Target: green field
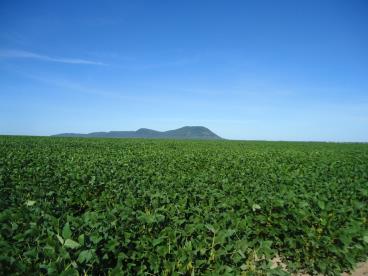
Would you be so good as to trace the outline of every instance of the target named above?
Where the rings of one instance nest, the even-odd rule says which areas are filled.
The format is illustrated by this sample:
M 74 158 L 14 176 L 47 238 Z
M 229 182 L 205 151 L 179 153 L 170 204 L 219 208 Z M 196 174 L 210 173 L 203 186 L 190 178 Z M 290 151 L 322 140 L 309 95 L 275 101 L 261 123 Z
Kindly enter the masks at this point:
M 74 275 L 78 274 L 145 275 L 194 275 L 201 274 L 224 275 L 288 275 L 281 267 L 286 264 L 289 272 L 303 272 L 335 275 L 351 269 L 359 261 L 365 260 L 368 256 L 368 144 L 305 143 L 289 142 L 191 141 L 20 137 L 1 136 L 0 141 L 0 274 L 28 274 Z M 283 264 L 271 269 L 272 261 L 280 258 Z

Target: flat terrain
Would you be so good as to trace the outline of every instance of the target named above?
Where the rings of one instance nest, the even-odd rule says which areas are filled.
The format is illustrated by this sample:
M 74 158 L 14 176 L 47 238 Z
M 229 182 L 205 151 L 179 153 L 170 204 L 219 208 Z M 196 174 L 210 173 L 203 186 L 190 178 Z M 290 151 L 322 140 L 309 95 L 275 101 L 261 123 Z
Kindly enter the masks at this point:
M 368 255 L 368 144 L 214 141 L 189 141 L 122 139 L 101 139 L 41 137 L 13 137 L 1 136 L 0 141 L 0 272 L 4 274 L 16 273 L 26 275 L 41 273 L 55 275 L 99 274 L 184 275 L 206 274 L 253 275 L 323 274 L 338 275 L 352 270 L 357 263 L 365 261 Z

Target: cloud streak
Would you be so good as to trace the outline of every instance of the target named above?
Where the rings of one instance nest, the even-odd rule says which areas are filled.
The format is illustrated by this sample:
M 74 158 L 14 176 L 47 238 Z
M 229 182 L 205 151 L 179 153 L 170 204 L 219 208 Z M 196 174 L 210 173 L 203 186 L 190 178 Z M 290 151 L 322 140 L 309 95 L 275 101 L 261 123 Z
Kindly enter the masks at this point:
M 1 58 L 10 59 L 33 59 L 43 61 L 60 63 L 69 64 L 91 65 L 95 65 L 100 66 L 106 65 L 105 63 L 94 61 L 82 59 L 72 58 L 67 58 L 51 57 L 46 55 L 42 55 L 35 53 L 27 51 L 17 50 L 1 50 L 0 48 L 0 60 Z

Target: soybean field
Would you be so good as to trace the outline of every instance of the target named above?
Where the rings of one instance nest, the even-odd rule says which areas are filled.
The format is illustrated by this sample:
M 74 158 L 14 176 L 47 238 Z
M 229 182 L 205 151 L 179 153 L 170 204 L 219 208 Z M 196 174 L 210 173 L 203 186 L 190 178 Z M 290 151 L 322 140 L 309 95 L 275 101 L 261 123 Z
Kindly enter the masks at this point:
M 0 136 L 0 274 L 9 275 L 288 275 L 308 274 L 337 275 L 352 270 L 358 262 L 366 261 L 368 254 L 368 144 L 296 142 L 218 141 L 191 141 L 135 139 L 110 139 Z

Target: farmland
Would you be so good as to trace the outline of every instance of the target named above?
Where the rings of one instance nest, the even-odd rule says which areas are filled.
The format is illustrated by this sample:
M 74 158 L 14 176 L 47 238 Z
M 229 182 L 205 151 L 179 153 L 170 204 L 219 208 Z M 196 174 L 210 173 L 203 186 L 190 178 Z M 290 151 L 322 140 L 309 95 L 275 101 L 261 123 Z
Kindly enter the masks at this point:
M 130 139 L 102 139 L 27 137 L 4 137 L 0 138 L 0 273 L 66 275 L 89 274 L 192 275 L 205 274 L 286 275 L 299 272 L 335 275 L 352 269 L 357 262 L 365 260 L 368 256 L 368 144 L 354 144 L 277 142 L 207 141 L 185 141 Z M 281 264 L 275 265 L 276 258 Z

